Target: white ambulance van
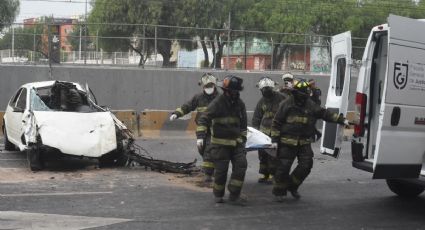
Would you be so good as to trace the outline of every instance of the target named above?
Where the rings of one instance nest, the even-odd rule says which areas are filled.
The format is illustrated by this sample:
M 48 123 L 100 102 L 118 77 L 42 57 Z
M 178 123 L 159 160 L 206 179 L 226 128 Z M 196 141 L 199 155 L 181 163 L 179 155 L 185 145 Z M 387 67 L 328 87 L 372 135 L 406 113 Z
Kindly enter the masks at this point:
M 352 161 L 353 167 L 373 173 L 373 179 L 385 179 L 391 191 L 401 196 L 408 197 L 417 196 L 423 192 L 425 187 L 425 25 L 425 21 L 411 19 L 398 16 L 390 15 L 387 24 L 374 27 L 371 32 L 366 45 L 359 74 L 355 98 L 349 98 L 349 88 L 351 77 L 351 35 L 349 31 L 332 37 L 332 67 L 326 107 L 336 112 L 347 114 L 348 100 L 355 100 L 355 109 L 356 113 L 354 133 L 351 145 Z M 321 153 L 330 155 L 337 156 L 341 150 L 343 127 L 336 124 L 323 122 L 323 137 L 321 141 Z

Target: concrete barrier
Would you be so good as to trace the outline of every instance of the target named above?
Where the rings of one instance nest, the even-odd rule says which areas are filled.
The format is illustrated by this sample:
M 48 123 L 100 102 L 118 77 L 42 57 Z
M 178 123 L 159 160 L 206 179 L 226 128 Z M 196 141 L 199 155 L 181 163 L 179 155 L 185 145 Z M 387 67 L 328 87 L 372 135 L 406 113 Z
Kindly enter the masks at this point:
M 138 118 L 136 111 L 132 110 L 114 110 L 113 113 L 117 118 L 127 126 L 127 128 L 133 132 L 135 136 L 138 136 L 139 127 L 139 123 Z

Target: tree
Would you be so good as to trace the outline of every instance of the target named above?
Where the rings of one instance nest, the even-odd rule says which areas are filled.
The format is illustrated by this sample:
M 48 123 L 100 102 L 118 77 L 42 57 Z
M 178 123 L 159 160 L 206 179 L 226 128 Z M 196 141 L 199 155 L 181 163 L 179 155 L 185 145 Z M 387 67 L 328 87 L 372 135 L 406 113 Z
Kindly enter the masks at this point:
M 40 54 L 46 58 L 48 58 L 48 48 L 47 43 L 45 38 L 43 41 L 43 36 L 47 36 L 45 33 L 45 26 L 40 24 L 36 24 L 31 27 L 27 28 L 15 28 L 13 32 L 11 30 L 6 33 L 0 41 L 0 49 L 12 49 L 12 33 L 14 33 L 14 48 L 16 55 L 21 56 L 28 54 L 27 50 L 28 51 L 34 51 Z
M 157 40 L 157 49 L 163 58 L 163 66 L 170 66 L 171 48 L 173 40 L 182 36 L 177 28 L 173 29 L 161 26 L 154 27 L 148 25 L 170 25 L 179 26 L 178 17 L 182 2 L 180 1 L 151 1 L 129 0 L 122 0 L 118 1 L 112 0 L 95 0 L 93 3 L 93 9 L 90 14 L 89 22 L 93 23 L 91 31 L 98 31 L 100 37 L 99 42 L 100 47 L 108 51 L 113 51 L 120 50 L 125 51 L 130 49 L 136 52 L 142 57 L 140 61 L 139 65 L 143 65 L 149 55 L 153 53 L 155 49 L 155 37 Z M 95 25 L 97 22 L 102 24 Z
M 20 5 L 18 0 L 1 0 L 0 3 L 0 32 L 3 28 L 4 27 L 10 25 L 15 19 L 17 15 L 19 12 L 19 5 Z

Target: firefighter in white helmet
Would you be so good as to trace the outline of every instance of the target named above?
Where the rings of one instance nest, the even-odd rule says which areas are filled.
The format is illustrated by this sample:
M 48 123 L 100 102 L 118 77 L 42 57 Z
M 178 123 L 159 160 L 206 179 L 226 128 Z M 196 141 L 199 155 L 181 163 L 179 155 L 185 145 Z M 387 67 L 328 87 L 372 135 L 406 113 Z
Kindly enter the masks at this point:
M 291 94 L 291 92 L 293 88 L 294 84 L 294 78 L 293 74 L 289 73 L 286 73 L 282 75 L 283 86 L 279 89 L 280 92 L 286 96 L 292 95 Z
M 218 96 L 218 93 L 216 85 L 217 83 L 217 78 L 210 73 L 204 73 L 198 83 L 202 88 L 202 92 L 195 95 L 187 102 L 173 112 L 170 117 L 170 122 L 193 111 L 198 111 L 195 120 L 197 126 L 200 117 L 206 110 L 211 101 Z M 202 167 L 205 175 L 204 180 L 205 185 L 210 185 L 212 181 L 212 176 L 214 172 L 214 166 L 213 162 L 209 158 L 208 153 L 204 152 L 208 143 L 206 142 L 211 138 L 205 138 L 205 143 L 202 148 L 198 148 L 198 150 L 203 159 Z
M 273 80 L 268 77 L 264 77 L 258 82 L 257 86 L 260 90 L 262 94 L 262 97 L 257 104 L 254 113 L 252 120 L 252 126 L 265 134 L 269 136 L 271 135 L 271 127 L 273 118 L 279 106 L 279 103 L 285 99 L 285 95 L 275 91 L 276 84 Z M 275 170 L 274 163 L 275 161 L 272 156 L 268 155 L 266 151 L 262 150 L 259 150 L 258 153 L 260 164 L 259 169 L 259 173 L 263 175 L 258 180 L 259 183 L 270 183 L 272 182 L 271 178 Z

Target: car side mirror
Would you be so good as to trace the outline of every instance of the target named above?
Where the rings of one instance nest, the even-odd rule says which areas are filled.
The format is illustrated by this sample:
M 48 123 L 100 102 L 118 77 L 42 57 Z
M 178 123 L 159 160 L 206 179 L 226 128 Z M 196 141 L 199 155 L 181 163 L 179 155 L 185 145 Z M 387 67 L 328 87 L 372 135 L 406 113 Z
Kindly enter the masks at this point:
M 24 111 L 24 109 L 18 107 L 14 107 L 13 112 L 23 113 Z

